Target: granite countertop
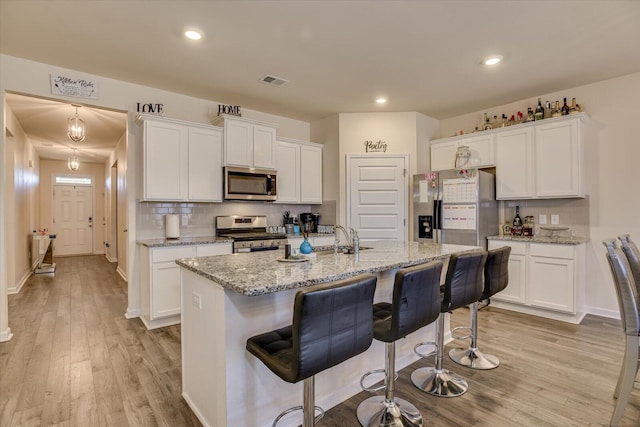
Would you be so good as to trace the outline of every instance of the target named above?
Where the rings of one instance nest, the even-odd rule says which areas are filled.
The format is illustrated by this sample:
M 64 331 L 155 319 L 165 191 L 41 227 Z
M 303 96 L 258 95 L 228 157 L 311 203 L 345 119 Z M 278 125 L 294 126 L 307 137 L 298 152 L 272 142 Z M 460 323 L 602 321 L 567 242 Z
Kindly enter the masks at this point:
M 137 243 L 149 247 L 164 247 L 187 246 L 194 245 L 217 244 L 230 243 L 234 241 L 229 238 L 217 236 L 209 236 L 207 237 L 185 237 L 178 239 L 165 239 L 163 238 L 157 239 L 137 240 Z
M 507 235 L 496 235 L 494 236 L 488 236 L 487 239 L 490 240 L 514 241 L 523 242 L 554 244 L 571 245 L 576 245 L 588 242 L 588 238 L 575 236 L 544 236 L 538 235 L 531 237 L 527 237 Z
M 365 273 L 373 273 L 420 264 L 445 257 L 451 254 L 475 250 L 479 247 L 470 246 L 407 242 L 403 243 L 381 241 L 365 244 L 372 249 L 361 249 L 358 256 L 333 252 L 333 248 L 327 251 L 317 252 L 315 257 L 305 262 L 279 262 L 283 255 L 283 251 L 268 251 L 183 259 L 175 261 L 180 266 L 217 283 L 229 290 L 248 296 L 254 296 L 330 282 Z

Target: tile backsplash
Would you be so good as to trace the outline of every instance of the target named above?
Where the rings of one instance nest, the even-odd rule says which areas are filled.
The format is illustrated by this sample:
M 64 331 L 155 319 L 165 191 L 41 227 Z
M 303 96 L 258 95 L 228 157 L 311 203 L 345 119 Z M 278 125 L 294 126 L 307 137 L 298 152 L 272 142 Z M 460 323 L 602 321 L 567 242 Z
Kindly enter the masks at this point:
M 559 215 L 559 226 L 568 226 L 576 236 L 585 237 L 589 237 L 589 198 L 576 198 L 574 199 L 542 199 L 499 201 L 499 220 L 501 225 L 507 223 L 511 224 L 515 215 L 516 206 L 520 206 L 520 216 L 524 221 L 524 217 L 530 215 L 534 217 L 536 234 L 540 234 L 540 228 L 539 217 L 541 213 L 547 215 L 547 225 L 551 225 L 551 215 Z
M 197 203 L 149 202 L 137 202 L 137 231 L 136 239 L 142 240 L 147 239 L 165 238 L 165 229 L 164 214 L 180 214 L 180 237 L 205 237 L 215 235 L 215 217 L 226 215 L 266 215 L 268 225 L 282 225 L 282 216 L 285 211 L 289 211 L 291 215 L 297 216 L 302 212 L 317 212 L 321 213 L 320 224 L 332 224 L 336 214 L 331 215 L 331 207 L 323 209 L 323 205 L 293 205 L 269 203 L 251 202 Z

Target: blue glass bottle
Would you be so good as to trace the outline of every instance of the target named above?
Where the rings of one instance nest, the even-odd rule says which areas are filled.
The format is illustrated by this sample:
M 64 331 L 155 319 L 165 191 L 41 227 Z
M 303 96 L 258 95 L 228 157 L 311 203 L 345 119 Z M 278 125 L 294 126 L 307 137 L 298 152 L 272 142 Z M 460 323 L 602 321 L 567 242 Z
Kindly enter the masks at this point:
M 300 248 L 300 252 L 303 254 L 310 254 L 312 251 L 312 246 L 306 238 L 305 238 L 303 242 L 301 243 Z

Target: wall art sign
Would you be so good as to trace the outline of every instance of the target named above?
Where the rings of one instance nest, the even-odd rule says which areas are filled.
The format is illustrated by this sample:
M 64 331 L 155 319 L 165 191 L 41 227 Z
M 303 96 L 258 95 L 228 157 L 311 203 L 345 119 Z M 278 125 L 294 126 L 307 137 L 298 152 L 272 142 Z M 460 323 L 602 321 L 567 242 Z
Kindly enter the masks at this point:
M 158 103 L 143 103 L 137 102 L 137 113 L 148 113 L 155 114 L 163 116 L 164 114 L 164 104 Z
M 222 114 L 234 115 L 235 116 L 241 117 L 241 107 L 236 105 L 237 106 L 231 105 L 225 105 L 222 104 L 218 105 L 218 111 L 217 115 L 219 116 Z
M 58 95 L 82 98 L 94 99 L 98 99 L 98 90 L 99 86 L 97 82 L 85 79 L 54 74 L 50 74 L 51 95 Z
M 387 142 L 385 141 L 380 140 L 376 142 L 371 140 L 368 140 L 364 141 L 365 151 L 365 152 L 369 153 L 370 152 L 386 152 L 387 150 Z

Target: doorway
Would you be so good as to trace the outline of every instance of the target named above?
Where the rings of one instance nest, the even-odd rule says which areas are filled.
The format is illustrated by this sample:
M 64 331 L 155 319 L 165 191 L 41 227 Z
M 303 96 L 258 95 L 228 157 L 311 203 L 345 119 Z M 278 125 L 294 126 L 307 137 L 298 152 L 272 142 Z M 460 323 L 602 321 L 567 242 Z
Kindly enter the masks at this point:
M 53 193 L 54 203 L 54 214 L 53 223 L 56 236 L 55 245 L 55 256 L 85 255 L 93 253 L 93 198 L 94 190 L 92 185 L 81 185 L 55 184 Z
M 408 211 L 408 155 L 370 155 L 347 155 L 347 217 L 348 225 L 356 229 L 362 242 L 377 240 L 407 241 L 408 237 L 407 221 Z

